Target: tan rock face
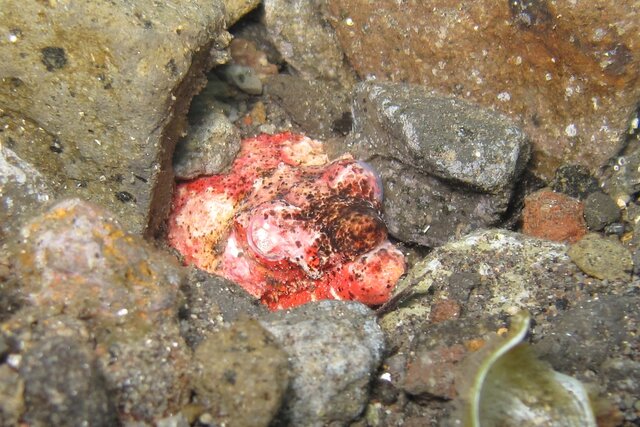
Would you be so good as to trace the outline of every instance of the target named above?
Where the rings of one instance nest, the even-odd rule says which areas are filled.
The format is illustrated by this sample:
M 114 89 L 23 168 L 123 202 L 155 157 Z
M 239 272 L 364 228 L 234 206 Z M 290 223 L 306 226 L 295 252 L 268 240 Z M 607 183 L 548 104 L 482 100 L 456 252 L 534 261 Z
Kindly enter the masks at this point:
M 0 110 L 15 112 L 13 126 L 18 126 L 22 118 L 36 124 L 57 140 L 52 154 L 64 159 L 65 168 L 61 185 L 69 194 L 91 200 L 109 208 L 131 230 L 153 232 L 163 220 L 168 207 L 172 184 L 171 157 L 175 142 L 185 127 L 184 117 L 192 96 L 204 82 L 204 72 L 225 54 L 215 48 L 225 43 L 224 8 L 221 1 L 165 2 L 161 5 L 148 0 L 101 2 L 44 2 L 29 0 L 20 2 L 3 2 L 0 13 Z M 38 158 L 25 155 L 24 161 L 38 164 Z M 22 153 L 29 152 L 18 145 L 16 151 Z
M 458 96 L 495 108 L 516 118 L 532 140 L 534 148 L 534 169 L 538 175 L 549 178 L 558 165 L 568 162 L 584 164 L 594 171 L 616 152 L 640 98 L 639 72 L 640 66 L 640 5 L 636 2 L 580 1 L 500 1 L 486 0 L 453 4 L 444 0 L 412 1 L 400 2 L 389 0 L 366 2 L 355 0 L 329 0 L 325 11 L 349 60 L 361 77 L 374 76 L 378 79 L 419 83 L 437 91 Z

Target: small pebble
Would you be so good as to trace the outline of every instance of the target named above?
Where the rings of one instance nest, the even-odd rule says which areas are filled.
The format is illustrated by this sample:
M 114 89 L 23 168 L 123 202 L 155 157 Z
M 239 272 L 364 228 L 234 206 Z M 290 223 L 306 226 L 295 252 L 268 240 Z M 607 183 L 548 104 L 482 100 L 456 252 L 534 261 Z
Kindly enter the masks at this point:
M 616 222 L 620 219 L 620 210 L 612 198 L 603 192 L 598 191 L 590 194 L 584 201 L 584 214 L 587 225 L 590 230 L 599 231 L 603 229 L 609 224 Z
M 629 280 L 633 267 L 633 263 L 631 253 L 616 240 L 602 237 L 601 235 L 594 233 L 590 233 L 569 248 L 568 254 L 572 261 L 584 272 L 589 275 L 602 280 Z
M 563 194 L 544 189 L 525 197 L 525 205 L 523 213 L 523 224 L 522 229 L 523 233 L 535 237 L 556 241 L 565 241 L 571 243 L 578 241 L 587 232 L 583 214 L 584 209 L 582 202 Z

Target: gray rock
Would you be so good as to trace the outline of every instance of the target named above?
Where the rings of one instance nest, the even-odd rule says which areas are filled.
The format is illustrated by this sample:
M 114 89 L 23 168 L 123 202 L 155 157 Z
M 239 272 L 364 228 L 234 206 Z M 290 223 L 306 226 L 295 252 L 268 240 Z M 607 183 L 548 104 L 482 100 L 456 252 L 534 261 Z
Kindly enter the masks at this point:
M 506 117 L 456 99 L 436 96 L 419 86 L 391 83 L 362 82 L 356 86 L 353 104 L 353 131 L 347 140 L 348 149 L 358 157 L 374 164 L 383 178 L 386 199 L 384 205 L 391 234 L 399 239 L 428 246 L 442 245 L 450 238 L 472 230 L 497 224 L 507 209 L 512 190 L 529 157 L 529 148 L 524 134 Z
M 289 383 L 288 356 L 277 344 L 272 335 L 253 320 L 235 322 L 230 328 L 210 334 L 196 349 L 194 357 L 196 368 L 193 384 L 197 402 L 206 408 L 216 425 L 255 426 L 269 426 L 280 408 Z
M 349 93 L 345 91 L 337 84 L 319 80 L 308 80 L 295 76 L 280 74 L 268 78 L 266 82 L 266 94 L 285 109 L 291 116 L 295 123 L 303 129 L 304 133 L 313 138 L 329 138 L 334 136 L 348 133 L 351 128 L 349 98 Z
M 22 420 L 31 425 L 81 425 L 110 426 L 116 423 L 114 403 L 107 392 L 106 381 L 97 367 L 93 351 L 89 344 L 81 341 L 74 337 L 55 336 L 46 338 L 28 350 L 24 355 L 20 368 L 20 374 L 24 382 L 24 398 L 26 409 Z
M 185 301 L 181 311 L 181 333 L 191 348 L 196 347 L 206 335 L 220 330 L 238 320 L 247 318 L 256 319 L 268 313 L 268 309 L 256 299 L 238 285 L 220 276 L 213 275 L 193 267 L 189 271 L 187 279 L 181 288 L 182 292 L 185 296 Z
M 178 143 L 174 157 L 174 170 L 176 178 L 185 179 L 190 179 L 203 175 L 212 175 L 222 172 L 233 160 L 240 148 L 240 137 L 238 131 L 225 115 L 210 109 L 193 124 L 190 125 L 187 135 Z
M 81 319 L 93 335 L 92 339 L 108 392 L 115 403 L 120 421 L 141 420 L 151 422 L 177 412 L 189 398 L 190 351 L 180 334 L 177 319 L 179 305 L 178 292 L 183 277 L 175 259 L 153 247 L 140 236 L 126 233 L 107 211 L 87 202 L 72 199 L 61 201 L 23 227 L 24 241 L 20 248 L 16 269 L 29 304 L 26 308 L 39 314 L 38 321 L 43 322 L 43 316 L 61 313 Z M 24 308 L 13 317 L 23 317 Z
M 603 192 L 598 191 L 588 195 L 584 203 L 584 212 L 585 220 L 590 230 L 599 231 L 605 228 L 609 224 L 616 222 L 620 219 L 620 210 L 612 198 Z
M 189 401 L 191 390 L 191 352 L 180 335 L 175 319 L 169 318 L 151 326 L 142 321 L 131 321 L 125 325 L 113 328 L 98 335 L 96 352 L 98 356 L 98 364 L 103 375 L 110 395 L 115 402 L 120 423 L 139 421 L 154 425 L 157 421 L 179 412 Z
M 355 80 L 355 74 L 346 64 L 343 53 L 333 30 L 323 17 L 318 7 L 318 2 L 299 0 L 267 0 L 263 2 L 265 10 L 265 25 L 273 43 L 278 49 L 285 60 L 307 80 L 330 80 L 340 83 L 343 87 L 350 88 Z
M 350 142 L 357 155 L 366 159 L 377 155 L 394 158 L 426 174 L 457 184 L 468 186 L 483 192 L 500 193 L 512 187 L 515 180 L 522 171 L 529 157 L 528 145 L 524 133 L 507 117 L 458 99 L 436 96 L 421 86 L 393 83 L 364 82 L 356 85 L 353 104 L 354 135 Z
M 263 90 L 262 82 L 257 72 L 252 67 L 235 64 L 231 64 L 220 67 L 219 71 L 223 74 L 227 81 L 235 85 L 239 89 L 248 94 L 253 95 L 261 95 Z
M 275 336 L 276 340 L 289 355 L 293 377 L 291 391 L 283 409 L 284 421 L 292 425 L 320 426 L 335 423 L 345 425 L 361 413 L 367 403 L 369 383 L 372 375 L 377 369 L 384 351 L 384 337 L 371 310 L 359 303 L 336 301 L 322 301 L 307 304 L 292 310 L 274 312 L 260 323 Z
M 602 365 L 610 358 L 620 356 L 628 347 L 629 343 L 634 341 L 634 327 L 640 319 L 640 314 L 637 309 L 640 299 L 636 296 L 629 295 L 619 296 L 606 295 L 589 301 L 580 302 L 573 307 L 560 314 L 543 336 L 535 338 L 534 347 L 540 356 L 551 363 L 554 368 L 571 375 L 582 374 L 589 371 L 600 372 Z M 625 387 L 618 387 L 614 385 L 611 390 L 619 390 Z
M 534 314 L 548 304 L 549 295 L 554 295 L 558 298 L 577 286 L 577 279 L 572 276 L 580 272 L 566 254 L 566 245 L 503 230 L 485 230 L 478 231 L 436 249 L 412 268 L 396 287 L 396 294 L 406 288 L 411 289 L 408 297 L 397 309 L 385 315 L 380 321 L 389 342 L 399 347 L 406 341 L 412 341 L 413 333 L 431 322 L 434 309 L 443 302 L 456 304 L 463 309 L 461 316 L 482 317 L 513 314 L 522 309 L 530 310 Z
M 508 203 L 508 196 L 500 197 L 489 194 L 461 189 L 436 178 L 422 173 L 395 160 L 377 157 L 369 161 L 381 176 L 384 189 L 384 198 L 383 203 L 385 220 L 390 234 L 403 241 L 412 242 L 431 247 L 439 246 L 449 241 L 452 237 L 466 234 L 476 229 L 496 224 L 501 220 L 500 214 L 506 210 Z
M 151 0 L 68 3 L 43 3 L 36 0 L 3 4 L 0 32 L 10 41 L 0 44 L 0 56 L 5 59 L 0 66 L 0 108 L 16 111 L 56 137 L 57 148 L 65 159 L 63 187 L 68 194 L 78 195 L 107 206 L 131 231 L 152 233 L 162 223 L 170 206 L 172 181 L 171 160 L 175 143 L 185 127 L 185 117 L 191 98 L 204 83 L 204 73 L 215 60 L 225 60 L 217 52 L 224 49 L 224 6 L 222 1 L 197 0 L 192 2 L 169 1 L 160 5 Z M 25 161 L 34 163 L 32 158 L 23 157 Z

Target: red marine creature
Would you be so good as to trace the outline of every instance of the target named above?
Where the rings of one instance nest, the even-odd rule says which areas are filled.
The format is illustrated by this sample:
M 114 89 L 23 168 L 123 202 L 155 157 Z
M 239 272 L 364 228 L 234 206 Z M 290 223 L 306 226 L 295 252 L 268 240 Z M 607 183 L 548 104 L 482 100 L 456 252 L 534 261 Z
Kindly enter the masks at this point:
M 345 157 L 329 163 L 321 143 L 301 135 L 282 133 L 275 135 L 264 135 L 244 140 L 239 153 L 228 173 L 195 179 L 178 185 L 173 202 L 173 209 L 168 222 L 168 237 L 170 244 L 182 254 L 185 262 L 232 280 L 272 309 L 287 308 L 322 299 L 339 299 L 356 300 L 369 305 L 378 305 L 387 301 L 395 284 L 405 269 L 403 254 L 388 241 L 386 228 L 379 214 L 382 200 L 381 181 L 367 164 Z

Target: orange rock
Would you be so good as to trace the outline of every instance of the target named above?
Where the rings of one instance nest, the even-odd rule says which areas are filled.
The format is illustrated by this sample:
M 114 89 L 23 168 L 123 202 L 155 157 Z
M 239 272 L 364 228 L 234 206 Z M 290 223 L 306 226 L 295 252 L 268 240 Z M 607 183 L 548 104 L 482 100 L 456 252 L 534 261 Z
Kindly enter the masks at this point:
M 521 121 L 523 130 L 532 138 L 534 156 L 533 169 L 539 175 L 551 178 L 555 169 L 562 163 L 579 163 L 594 170 L 617 152 L 630 117 L 634 116 L 640 96 L 638 80 L 640 65 L 640 24 L 638 3 L 630 0 L 612 2 L 603 0 L 576 2 L 506 1 L 483 0 L 471 2 L 454 2 L 439 0 L 401 2 L 394 0 L 365 1 L 357 0 L 328 0 L 327 19 L 336 30 L 337 37 L 349 61 L 360 77 L 422 84 L 440 93 L 449 94 L 493 108 Z
M 573 243 L 581 239 L 587 232 L 586 224 L 583 217 L 583 203 L 566 195 L 543 189 L 528 196 L 525 200 L 522 231 L 528 235 L 545 239 Z

